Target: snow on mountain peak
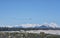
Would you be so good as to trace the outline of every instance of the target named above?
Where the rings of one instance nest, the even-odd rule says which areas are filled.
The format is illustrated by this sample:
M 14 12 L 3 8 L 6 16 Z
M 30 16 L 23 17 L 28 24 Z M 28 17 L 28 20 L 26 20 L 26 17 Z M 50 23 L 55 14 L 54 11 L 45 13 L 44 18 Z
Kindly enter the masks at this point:
M 34 27 L 38 27 L 43 25 L 47 27 L 53 27 L 54 28 L 59 26 L 57 24 L 52 22 L 53 23 L 47 24 L 49 23 L 39 24 L 26 24 L 14 25 L 5 25 L 2 27 L 11 27 L 9 28 L 14 27 L 21 27 L 25 28 Z
M 22 27 L 26 28 L 29 27 L 33 27 L 37 25 L 35 24 L 22 24 Z
M 54 28 L 59 26 L 57 24 L 52 22 L 51 24 L 50 22 L 50 26 Z

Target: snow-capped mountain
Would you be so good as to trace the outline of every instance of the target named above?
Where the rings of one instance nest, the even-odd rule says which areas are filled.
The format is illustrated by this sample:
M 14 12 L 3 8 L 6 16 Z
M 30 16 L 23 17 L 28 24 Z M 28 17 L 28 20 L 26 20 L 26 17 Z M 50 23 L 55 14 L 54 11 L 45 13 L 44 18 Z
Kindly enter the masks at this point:
M 40 26 L 35 26 L 35 28 L 58 28 L 58 25 L 56 23 L 52 23 L 48 24 L 49 23 L 43 23 L 45 24 L 41 24 Z M 59 28 L 60 28 L 60 27 L 59 26 Z
M 16 26 L 12 26 L 15 28 L 24 28 L 20 25 L 14 25 Z
M 60 26 L 59 28 L 58 25 L 56 23 L 52 23 L 48 24 L 49 23 L 46 23 L 42 24 L 26 24 L 14 25 L 5 25 L 7 26 L 4 25 L 0 27 L 0 31 L 14 31 L 27 30 L 60 30 Z
M 56 23 L 50 23 L 49 25 L 48 23 L 44 23 L 44 24 L 20 24 L 20 25 L 15 25 L 13 26 L 13 25 L 7 25 L 5 27 L 9 27 L 9 28 L 15 27 L 15 28 L 55 28 L 59 26 Z M 4 27 L 4 26 L 3 27 Z

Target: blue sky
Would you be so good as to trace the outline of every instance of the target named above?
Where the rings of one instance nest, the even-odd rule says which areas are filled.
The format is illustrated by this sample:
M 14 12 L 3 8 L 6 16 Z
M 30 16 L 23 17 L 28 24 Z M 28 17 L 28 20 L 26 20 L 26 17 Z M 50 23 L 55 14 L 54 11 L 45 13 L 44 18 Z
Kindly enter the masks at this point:
M 49 22 L 55 22 L 60 25 L 60 0 L 0 0 L 0 24 L 6 24 L 10 25 L 23 24 L 29 23 L 36 24 L 34 23 L 38 24 L 41 24 L 45 22 L 51 23 Z

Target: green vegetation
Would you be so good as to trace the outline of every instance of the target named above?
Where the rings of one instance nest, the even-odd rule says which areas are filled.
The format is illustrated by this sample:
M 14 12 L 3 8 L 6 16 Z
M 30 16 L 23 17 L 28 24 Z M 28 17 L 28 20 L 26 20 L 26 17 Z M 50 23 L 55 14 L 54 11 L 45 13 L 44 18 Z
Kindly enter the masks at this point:
M 0 38 L 60 38 L 60 35 L 56 35 L 46 34 L 44 32 L 38 33 L 40 34 L 33 33 L 29 33 L 23 32 L 25 33 L 19 32 L 11 32 L 13 33 L 7 32 L 0 32 Z

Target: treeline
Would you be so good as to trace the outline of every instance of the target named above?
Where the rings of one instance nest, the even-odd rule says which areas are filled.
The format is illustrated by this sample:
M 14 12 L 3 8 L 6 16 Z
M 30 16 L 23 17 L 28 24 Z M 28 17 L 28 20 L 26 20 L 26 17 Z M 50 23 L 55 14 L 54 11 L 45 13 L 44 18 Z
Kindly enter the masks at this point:
M 0 31 L 15 31 L 26 30 L 60 30 L 60 28 L 14 28 L 16 27 L 11 28 L 5 27 L 0 27 Z

